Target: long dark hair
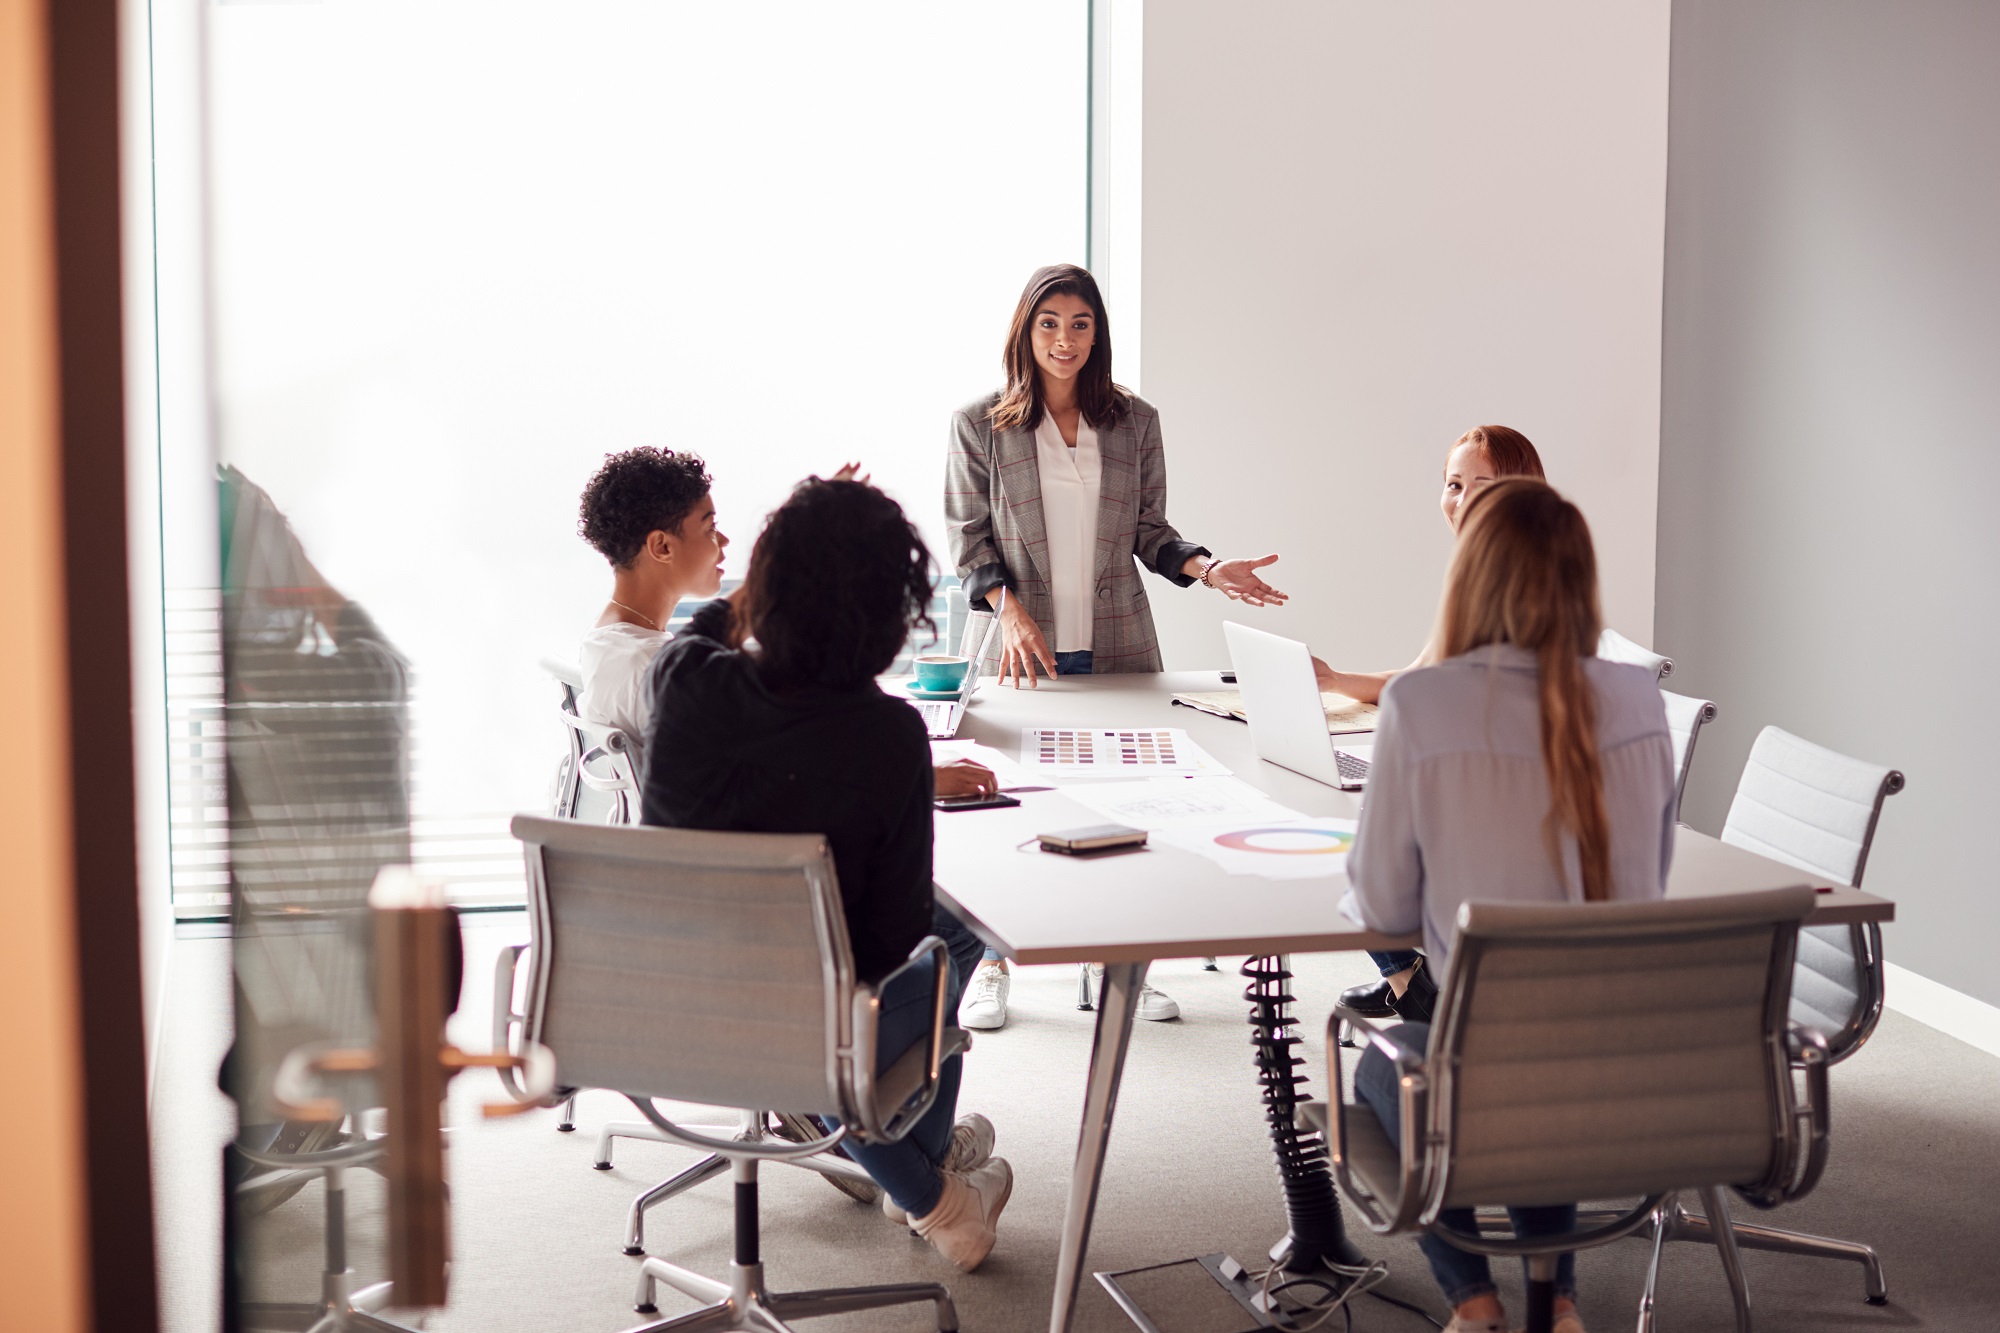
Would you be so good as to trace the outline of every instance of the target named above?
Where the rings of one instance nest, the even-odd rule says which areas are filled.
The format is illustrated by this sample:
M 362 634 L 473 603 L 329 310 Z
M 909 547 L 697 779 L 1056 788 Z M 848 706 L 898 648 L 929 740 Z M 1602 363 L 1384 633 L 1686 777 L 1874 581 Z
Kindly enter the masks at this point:
M 786 690 L 807 686 L 849 688 L 867 684 L 893 663 L 914 624 L 931 627 L 932 558 L 922 538 L 893 499 L 862 482 L 811 479 L 800 484 L 768 520 L 755 545 L 735 609 L 734 636 L 737 646 L 754 637 L 760 676 L 773 689 Z
M 1095 326 L 1092 349 L 1077 377 L 1080 414 L 1096 430 L 1120 422 L 1130 406 L 1130 394 L 1112 380 L 1112 344 L 1106 308 L 1095 280 L 1087 270 L 1071 263 L 1041 267 L 1031 276 L 1014 313 L 1003 353 L 1006 387 L 989 415 L 996 429 L 1037 429 L 1044 411 L 1041 375 L 1032 348 L 1032 324 L 1035 313 L 1045 299 L 1060 294 L 1077 296 L 1090 306 Z
M 1544 482 L 1514 476 L 1497 480 L 1467 499 L 1440 617 L 1441 652 L 1447 659 L 1490 643 L 1510 643 L 1531 651 L 1537 659 L 1541 747 L 1551 804 L 1543 830 L 1550 854 L 1560 867 L 1558 832 L 1564 829 L 1576 838 L 1585 899 L 1598 902 L 1610 897 L 1609 831 L 1597 743 L 1594 695 L 1583 662 L 1595 654 L 1601 627 L 1594 549 L 1588 526 L 1579 510 Z

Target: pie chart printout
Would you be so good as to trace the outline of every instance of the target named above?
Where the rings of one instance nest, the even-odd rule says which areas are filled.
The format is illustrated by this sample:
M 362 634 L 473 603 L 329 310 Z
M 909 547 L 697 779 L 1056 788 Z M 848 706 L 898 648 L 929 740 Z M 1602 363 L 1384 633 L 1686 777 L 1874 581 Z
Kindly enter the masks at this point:
M 1285 856 L 1342 855 L 1351 849 L 1354 839 L 1352 831 L 1314 827 L 1275 826 L 1271 827 L 1230 830 L 1216 835 L 1213 840 L 1217 845 L 1234 851 Z

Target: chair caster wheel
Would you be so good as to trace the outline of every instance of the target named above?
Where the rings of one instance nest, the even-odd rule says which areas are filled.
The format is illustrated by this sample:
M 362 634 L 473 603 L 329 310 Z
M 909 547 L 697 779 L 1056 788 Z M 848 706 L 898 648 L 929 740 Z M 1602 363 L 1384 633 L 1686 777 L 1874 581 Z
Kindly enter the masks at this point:
M 571 1133 L 575 1132 L 576 1126 L 573 1124 L 559 1124 L 556 1128 L 557 1132 L 564 1133 Z
M 628 1256 L 638 1257 L 642 1256 L 646 1253 L 642 1247 L 634 1246 L 628 1246 L 623 1248 L 622 1253 Z
M 633 1306 L 635 1312 L 644 1315 L 649 1315 L 658 1313 L 658 1306 L 648 1303 Z
M 1878 1307 L 1887 1305 L 1888 1301 L 1886 1295 L 1878 1297 L 1869 1297 L 1865 1298 L 1865 1303 Z
M 593 1169 L 601 1171 L 608 1171 L 612 1169 L 612 1163 L 607 1161 L 593 1163 Z

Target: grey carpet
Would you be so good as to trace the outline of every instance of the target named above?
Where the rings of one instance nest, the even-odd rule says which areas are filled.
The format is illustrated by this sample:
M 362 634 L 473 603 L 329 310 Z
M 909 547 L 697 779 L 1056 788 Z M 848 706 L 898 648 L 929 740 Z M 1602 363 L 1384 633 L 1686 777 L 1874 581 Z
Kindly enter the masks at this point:
M 1885 1308 L 1865 1306 L 1858 1269 L 1849 1264 L 1747 1253 L 1758 1329 L 2000 1329 L 2000 1134 L 2000 1061 L 1891 1012 L 1864 1052 L 1835 1071 L 1835 1151 L 1824 1183 L 1812 1198 L 1757 1221 L 1871 1242 L 1881 1250 L 1892 1298 Z M 956 1275 L 923 1244 L 803 1171 L 768 1167 L 763 1174 L 765 1256 L 776 1288 L 944 1279 L 954 1292 L 966 1330 L 1045 1329 L 1092 1019 L 1074 1009 L 1075 969 L 1042 967 L 1017 973 L 1010 1027 L 976 1039 L 960 1105 L 989 1114 L 1018 1179 L 994 1255 L 978 1274 Z M 623 1219 L 631 1197 L 694 1159 L 666 1144 L 621 1141 L 611 1173 L 590 1169 L 595 1129 L 606 1120 L 633 1118 L 619 1099 L 593 1092 L 579 1102 L 579 1133 L 556 1134 L 552 1111 L 488 1122 L 477 1108 L 498 1093 L 488 1073 L 459 1077 L 451 1094 L 455 1264 L 452 1307 L 423 1321 L 431 1331 L 620 1330 L 641 1322 L 629 1309 L 638 1261 L 620 1254 Z M 1208 974 L 1194 961 L 1160 964 L 1153 978 L 1182 1004 L 1180 1022 L 1139 1025 L 1128 1065 L 1088 1267 L 1115 1270 L 1221 1250 L 1254 1267 L 1285 1224 L 1250 1065 L 1237 959 Z M 217 1153 L 231 1122 L 212 1075 L 227 1036 L 226 941 L 178 940 L 154 1110 L 163 1297 L 171 1333 L 217 1329 Z M 272 1214 L 254 1236 L 258 1288 L 274 1299 L 307 1299 L 316 1290 L 322 1192 L 315 1184 Z M 730 1257 L 730 1190 L 720 1178 L 650 1212 L 648 1249 L 717 1276 Z M 1731 1328 L 1730 1308 L 1714 1252 L 1684 1244 L 1666 1254 L 1657 1319 L 1661 1333 Z M 1580 1258 L 1583 1313 L 1595 1330 L 1630 1328 L 1647 1252 L 1630 1240 Z M 466 1003 L 452 1034 L 463 1046 L 484 1046 L 491 954 L 526 931 L 519 913 L 472 918 Z M 1318 1029 L 1338 990 L 1369 973 L 1359 954 L 1297 959 L 1300 1012 L 1310 1016 L 1312 1088 L 1325 1084 Z M 1445 1315 L 1412 1240 L 1361 1234 L 1361 1248 L 1391 1264 L 1390 1293 Z M 382 1222 L 380 1181 L 357 1171 L 350 1186 L 357 1268 L 373 1274 Z M 921 1308 L 810 1322 L 825 1332 L 919 1330 L 930 1326 Z M 1123 1333 L 1132 1326 L 1093 1281 L 1086 1283 L 1075 1326 L 1082 1333 Z M 1388 1333 L 1432 1327 L 1416 1316 L 1364 1299 L 1354 1328 Z M 1502 1290 L 1519 1317 L 1518 1270 L 1499 1266 Z M 663 1312 L 693 1307 L 663 1291 Z

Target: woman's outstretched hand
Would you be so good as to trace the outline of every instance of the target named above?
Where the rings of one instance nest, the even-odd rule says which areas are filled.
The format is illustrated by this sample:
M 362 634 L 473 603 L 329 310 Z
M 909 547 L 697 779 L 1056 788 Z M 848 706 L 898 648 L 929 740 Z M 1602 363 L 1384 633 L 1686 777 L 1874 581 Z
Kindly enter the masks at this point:
M 1218 562 L 1211 566 L 1208 581 L 1211 586 L 1233 600 L 1240 600 L 1254 606 L 1281 605 L 1288 600 L 1288 595 L 1266 583 L 1255 571 L 1277 562 L 1279 555 L 1273 554 L 1257 559 L 1232 559 Z
M 860 472 L 861 464 L 857 461 L 845 463 L 829 480 L 836 481 L 857 481 L 863 484 L 869 484 L 872 475 Z
M 1039 627 L 1016 600 L 1008 597 L 999 613 L 1002 641 L 998 682 L 1019 689 L 1024 684 L 1029 688 L 1037 688 L 1037 666 L 1053 680 L 1057 673 L 1053 656 Z

